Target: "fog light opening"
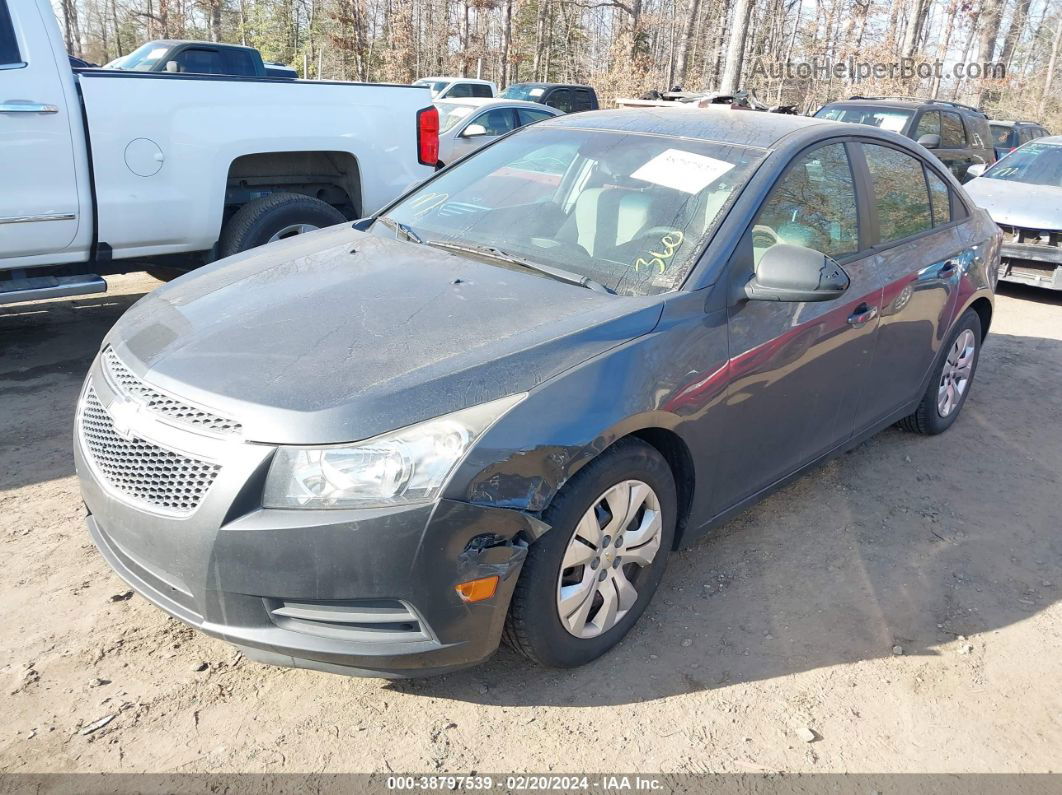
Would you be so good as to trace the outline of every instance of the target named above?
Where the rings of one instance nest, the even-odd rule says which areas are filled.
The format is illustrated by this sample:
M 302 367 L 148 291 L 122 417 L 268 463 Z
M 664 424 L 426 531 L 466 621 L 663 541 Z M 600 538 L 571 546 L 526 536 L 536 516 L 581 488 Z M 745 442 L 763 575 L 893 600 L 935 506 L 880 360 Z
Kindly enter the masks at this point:
M 455 588 L 462 600 L 469 603 L 473 603 L 489 599 L 495 595 L 500 579 L 499 575 L 493 575 L 488 577 L 478 579 L 456 585 Z

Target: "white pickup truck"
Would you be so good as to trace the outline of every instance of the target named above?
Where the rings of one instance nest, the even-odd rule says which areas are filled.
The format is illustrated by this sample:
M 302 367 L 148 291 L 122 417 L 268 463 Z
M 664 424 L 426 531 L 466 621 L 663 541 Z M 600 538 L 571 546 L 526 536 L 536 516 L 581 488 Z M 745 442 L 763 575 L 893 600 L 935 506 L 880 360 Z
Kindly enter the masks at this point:
M 104 291 L 104 274 L 141 270 L 184 270 L 269 241 L 371 214 L 409 186 L 431 174 L 437 157 L 438 116 L 424 87 L 108 70 L 72 70 L 49 0 L 0 0 L 0 303 Z

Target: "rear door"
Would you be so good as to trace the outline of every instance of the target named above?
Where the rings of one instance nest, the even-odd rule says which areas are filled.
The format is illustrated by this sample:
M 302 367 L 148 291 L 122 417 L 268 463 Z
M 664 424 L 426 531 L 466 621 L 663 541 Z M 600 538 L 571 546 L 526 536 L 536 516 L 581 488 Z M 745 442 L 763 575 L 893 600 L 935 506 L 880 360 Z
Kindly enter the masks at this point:
M 868 255 L 866 205 L 857 192 L 859 165 L 850 154 L 859 154 L 854 144 L 836 141 L 819 145 L 796 156 L 764 202 L 729 265 L 731 303 L 728 321 L 730 352 L 724 454 L 726 465 L 719 468 L 715 510 L 723 510 L 768 486 L 848 439 L 862 410 L 858 402 L 869 374 L 883 285 Z M 852 283 L 845 295 L 830 301 L 802 303 L 743 300 L 740 291 L 766 249 L 781 242 L 815 249 L 836 259 L 848 273 Z
M 974 253 L 965 243 L 958 226 L 967 214 L 960 199 L 930 163 L 905 150 L 879 142 L 861 144 L 871 188 L 870 229 L 873 240 L 871 265 L 884 282 L 876 355 L 868 388 L 861 402 L 864 407 L 864 427 L 879 422 L 921 394 L 924 382 L 954 315 L 961 274 L 971 265 Z
M 0 262 L 15 267 L 5 259 L 58 253 L 70 247 L 78 231 L 80 207 L 77 174 L 78 165 L 73 138 L 73 125 L 81 126 L 80 108 L 69 105 L 63 79 L 71 80 L 65 54 L 61 70 L 55 60 L 48 34 L 33 4 L 22 6 L 35 12 L 15 26 L 6 0 L 0 0 Z
M 941 146 L 934 153 L 948 168 L 956 178 L 961 182 L 965 181 L 967 169 L 974 162 L 967 143 L 965 130 L 961 118 L 958 113 L 951 111 L 941 111 Z

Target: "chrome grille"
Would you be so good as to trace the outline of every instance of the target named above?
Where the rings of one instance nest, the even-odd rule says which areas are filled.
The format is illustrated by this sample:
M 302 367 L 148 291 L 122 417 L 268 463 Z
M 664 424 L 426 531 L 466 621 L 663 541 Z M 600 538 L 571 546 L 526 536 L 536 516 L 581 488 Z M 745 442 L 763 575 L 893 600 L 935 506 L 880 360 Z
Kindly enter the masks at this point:
M 222 434 L 238 434 L 242 429 L 241 423 L 222 417 L 166 394 L 148 385 L 132 373 L 119 358 L 112 348 L 108 347 L 104 350 L 102 357 L 107 373 L 113 384 L 125 394 L 142 404 L 148 409 L 171 421 L 189 425 L 199 429 Z
M 84 396 L 79 416 L 79 432 L 86 452 L 97 471 L 112 488 L 135 502 L 176 514 L 189 514 L 197 508 L 222 468 L 218 465 L 186 456 L 133 436 L 127 440 L 115 430 L 114 424 L 90 384 Z

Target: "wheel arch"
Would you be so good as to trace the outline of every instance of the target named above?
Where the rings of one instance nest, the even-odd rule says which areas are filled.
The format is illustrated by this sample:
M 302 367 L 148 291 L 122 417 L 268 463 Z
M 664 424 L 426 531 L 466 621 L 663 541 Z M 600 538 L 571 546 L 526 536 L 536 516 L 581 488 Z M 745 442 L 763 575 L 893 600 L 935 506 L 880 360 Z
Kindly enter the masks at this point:
M 988 333 L 992 318 L 993 312 L 993 306 L 991 301 L 985 296 L 981 296 L 974 300 L 967 308 L 972 309 L 978 314 L 981 325 L 981 342 L 984 341 Z
M 352 218 L 358 217 L 363 205 L 361 166 L 356 155 L 346 151 L 304 150 L 241 153 L 231 159 L 226 173 L 224 206 L 226 214 L 260 196 L 263 192 L 278 191 L 300 193 L 325 202 L 339 209 Z

